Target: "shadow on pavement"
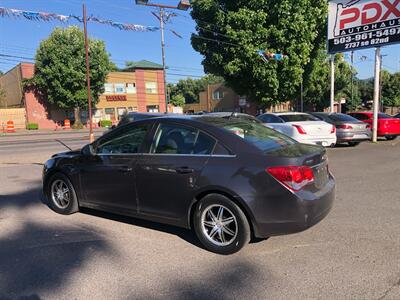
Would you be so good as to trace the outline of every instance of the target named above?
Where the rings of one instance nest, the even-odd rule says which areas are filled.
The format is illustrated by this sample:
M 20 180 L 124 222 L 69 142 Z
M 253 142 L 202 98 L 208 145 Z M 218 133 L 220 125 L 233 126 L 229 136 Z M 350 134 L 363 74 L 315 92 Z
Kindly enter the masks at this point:
M 92 257 L 98 253 L 110 253 L 114 252 L 102 236 L 89 228 L 74 227 L 63 224 L 62 227 L 45 225 L 34 222 L 26 222 L 21 228 L 0 239 L 0 264 L 1 268 L 0 277 L 0 299 L 14 298 L 21 299 L 40 299 L 40 293 L 53 292 L 60 288 L 65 288 L 65 283 L 77 272 L 87 265 Z
M 193 231 L 184 228 L 172 226 L 150 221 L 140 219 L 132 217 L 118 215 L 101 211 L 85 208 L 81 208 L 80 211 L 82 213 L 115 221 L 145 228 L 171 234 L 179 237 L 187 242 L 192 244 L 200 248 L 204 248 L 203 247 L 198 240 Z
M 210 262 L 205 262 L 205 273 L 200 275 L 201 281 L 197 278 L 188 280 L 187 278 L 183 277 L 178 281 L 170 283 L 166 282 L 166 290 L 162 294 L 156 295 L 150 291 L 141 295 L 133 294 L 128 298 L 135 299 L 201 299 L 214 300 L 225 299 L 250 299 L 255 298 L 254 293 L 260 292 L 260 289 L 268 290 L 268 284 L 272 278 L 269 273 L 266 279 L 266 272 L 261 270 L 254 264 L 243 260 L 238 260 L 225 265 L 221 260 L 220 269 L 215 264 L 208 269 L 207 266 Z
M 20 192 L 12 193 L 4 193 L 0 194 L 0 209 L 4 209 L 8 207 L 26 208 L 34 205 L 45 204 L 46 202 L 41 189 L 41 180 L 34 180 L 36 181 L 29 182 L 29 186 L 33 186 L 26 190 Z M 21 182 L 26 183 L 26 180 Z

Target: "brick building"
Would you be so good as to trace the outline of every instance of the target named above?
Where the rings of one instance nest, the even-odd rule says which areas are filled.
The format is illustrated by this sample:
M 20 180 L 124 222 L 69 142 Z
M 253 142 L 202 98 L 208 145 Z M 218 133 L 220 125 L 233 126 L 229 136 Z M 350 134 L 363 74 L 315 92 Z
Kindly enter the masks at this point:
M 99 101 L 93 108 L 93 117 L 96 122 L 104 119 L 113 120 L 117 120 L 125 113 L 130 111 L 147 112 L 165 112 L 165 98 L 163 78 L 163 70 L 162 66 L 148 61 L 141 61 L 131 65 L 129 68 L 116 72 L 109 73 L 105 84 L 105 92 L 100 96 Z M 37 123 L 41 129 L 54 129 L 57 123 L 62 124 L 65 119 L 69 119 L 73 120 L 73 109 L 61 109 L 48 103 L 42 99 L 38 99 L 33 92 L 24 91 L 22 87 L 22 81 L 32 77 L 34 73 L 34 63 L 20 63 L 0 77 L 0 87 L 5 90 L 6 96 L 4 100 L 0 102 L 0 108 L 25 108 L 25 123 Z M 87 115 L 87 111 L 81 111 L 81 120 L 86 123 Z
M 239 96 L 230 88 L 223 83 L 219 84 L 208 85 L 206 90 L 199 94 L 199 103 L 185 104 L 182 110 L 186 113 L 196 113 L 204 111 L 209 112 L 239 112 L 254 115 L 263 112 L 277 112 L 294 110 L 290 101 L 285 102 L 265 108 L 260 107 L 245 96 Z

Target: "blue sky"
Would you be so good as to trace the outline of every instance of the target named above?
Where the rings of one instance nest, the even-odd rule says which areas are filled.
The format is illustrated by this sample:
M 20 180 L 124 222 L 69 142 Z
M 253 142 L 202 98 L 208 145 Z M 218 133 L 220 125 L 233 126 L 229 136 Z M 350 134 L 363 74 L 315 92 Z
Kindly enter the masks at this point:
M 90 22 L 88 26 L 89 36 L 104 40 L 113 61 L 119 66 L 123 66 L 125 61 L 130 60 L 136 61 L 144 59 L 161 63 L 160 32 L 148 32 L 144 33 L 128 31 L 122 31 L 107 25 L 103 25 Z M 192 49 L 190 42 L 190 36 L 194 29 L 195 25 L 188 12 L 176 11 L 179 15 L 173 18 L 172 23 L 167 25 L 166 38 L 166 60 L 169 67 L 167 78 L 167 82 L 175 82 L 181 78 L 191 77 L 196 78 L 203 75 L 201 63 L 202 57 Z M 81 26 L 83 25 L 73 21 L 66 24 L 59 22 L 28 21 L 22 18 L 0 17 L 0 54 L 24 57 L 34 57 L 35 51 L 41 40 L 47 37 L 55 26 L 63 27 L 73 24 Z M 135 5 L 134 0 L 86 0 L 88 15 L 93 15 L 105 19 L 127 23 L 155 26 L 159 26 L 158 20 L 150 13 L 156 9 L 154 8 Z M 72 14 L 82 16 L 82 0 L 77 0 L 0 0 L 0 6 L 10 8 L 25 10 L 49 12 L 67 15 Z M 355 55 L 355 66 L 361 78 L 373 77 L 374 67 L 374 49 L 357 51 Z M 382 54 L 387 55 L 383 59 L 383 68 L 391 72 L 400 72 L 400 45 L 382 47 Z M 0 57 L 0 70 L 7 71 L 23 59 L 7 57 Z M 175 5 L 179 0 L 159 0 L 154 2 Z M 177 37 L 168 30 L 172 29 L 181 35 L 183 39 Z

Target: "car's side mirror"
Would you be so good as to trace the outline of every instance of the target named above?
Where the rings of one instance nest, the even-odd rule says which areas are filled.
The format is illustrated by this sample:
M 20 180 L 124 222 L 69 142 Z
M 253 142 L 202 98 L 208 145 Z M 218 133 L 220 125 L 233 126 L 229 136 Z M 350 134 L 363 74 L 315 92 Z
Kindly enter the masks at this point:
M 86 145 L 82 148 L 81 153 L 86 156 L 91 156 L 95 155 L 95 152 L 92 144 L 88 144 Z

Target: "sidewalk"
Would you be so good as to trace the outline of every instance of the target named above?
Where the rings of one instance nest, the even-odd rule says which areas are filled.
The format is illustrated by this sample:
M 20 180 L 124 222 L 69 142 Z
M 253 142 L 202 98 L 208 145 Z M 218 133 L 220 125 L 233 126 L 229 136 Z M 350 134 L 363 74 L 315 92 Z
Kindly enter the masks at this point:
M 17 129 L 15 133 L 4 133 L 0 131 L 0 138 L 4 137 L 13 136 L 30 136 L 49 135 L 70 134 L 79 134 L 77 133 L 89 134 L 89 129 L 84 128 L 86 129 L 75 129 L 65 130 L 61 129 L 57 130 L 48 130 L 44 129 L 34 130 L 30 130 L 22 129 L 18 130 Z M 102 133 L 108 130 L 108 128 L 93 128 L 93 132 L 96 134 L 97 133 Z
M 10 144 L 14 142 L 43 142 L 57 139 L 61 139 L 65 141 L 78 140 L 82 140 L 89 139 L 89 130 L 87 129 L 76 130 L 70 129 L 72 130 L 56 130 L 58 131 L 50 130 L 34 130 L 30 131 L 26 130 L 17 130 L 16 133 L 8 133 L 4 134 L 0 131 L 0 144 Z M 95 138 L 100 136 L 107 131 L 107 128 L 97 128 L 93 130 Z

